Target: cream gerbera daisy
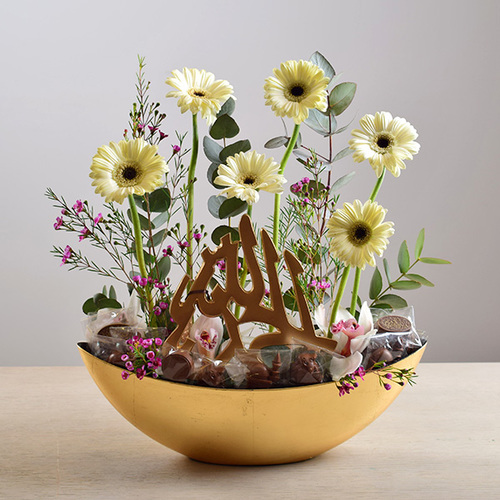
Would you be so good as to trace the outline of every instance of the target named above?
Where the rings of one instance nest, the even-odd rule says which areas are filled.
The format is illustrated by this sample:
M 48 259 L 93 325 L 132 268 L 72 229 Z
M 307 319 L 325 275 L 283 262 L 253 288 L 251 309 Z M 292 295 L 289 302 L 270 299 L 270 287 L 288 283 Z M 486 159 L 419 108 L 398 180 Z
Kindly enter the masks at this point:
M 274 158 L 267 158 L 263 155 L 253 151 L 249 152 L 239 153 L 226 159 L 226 165 L 220 165 L 218 169 L 218 177 L 213 181 L 218 185 L 227 187 L 222 190 L 220 194 L 227 194 L 229 198 L 236 197 L 246 202 L 251 205 L 259 200 L 259 190 L 263 190 L 271 193 L 280 194 L 283 192 L 282 184 L 286 182 L 284 176 L 278 173 L 280 167 L 278 163 L 274 162 Z
M 131 141 L 110 142 L 108 146 L 104 145 L 99 148 L 97 153 L 93 158 L 90 176 L 93 180 L 92 185 L 96 187 L 95 192 L 105 197 L 106 202 L 114 201 L 121 203 L 130 194 L 142 195 L 153 190 L 164 183 L 163 175 L 169 171 L 163 157 L 157 154 L 158 147 L 147 144 L 143 139 L 139 138 Z
M 345 203 L 343 208 L 335 211 L 327 224 L 328 230 L 327 235 L 330 239 L 330 249 L 333 256 L 348 265 L 364 269 L 366 264 L 375 266 L 374 252 L 380 256 L 387 247 L 388 239 L 394 232 L 393 222 L 383 222 L 387 211 L 377 203 L 369 200 L 363 205 L 359 200 L 355 200 L 353 204 Z
M 273 70 L 275 77 L 268 77 L 264 86 L 266 105 L 270 105 L 277 116 L 287 116 L 293 119 L 296 124 L 302 123 L 309 116 L 309 109 L 315 108 L 325 112 L 327 108 L 327 94 L 326 90 L 329 80 L 324 74 L 323 70 L 311 62 L 302 60 L 298 61 L 288 61 L 281 64 L 279 68 Z
M 194 114 L 201 112 L 202 117 L 208 121 L 206 122 L 210 125 L 215 121 L 217 113 L 221 107 L 233 93 L 233 88 L 226 80 L 215 80 L 215 76 L 211 73 L 204 70 L 184 68 L 181 73 L 179 70 L 174 70 L 171 77 L 167 78 L 166 83 L 178 90 L 167 93 L 166 97 L 174 97 L 178 98 L 178 105 L 183 113 L 189 110 Z
M 403 118 L 397 117 L 393 118 L 389 112 L 377 112 L 375 116 L 368 114 L 359 121 L 363 130 L 356 129 L 351 132 L 354 138 L 349 141 L 350 149 L 354 150 L 353 157 L 354 161 L 359 162 L 367 159 L 375 171 L 377 177 L 381 177 L 384 166 L 397 178 L 400 174 L 401 169 L 406 169 L 404 160 L 413 158 L 413 155 L 418 153 L 420 146 L 415 140 L 418 136 L 414 127 Z

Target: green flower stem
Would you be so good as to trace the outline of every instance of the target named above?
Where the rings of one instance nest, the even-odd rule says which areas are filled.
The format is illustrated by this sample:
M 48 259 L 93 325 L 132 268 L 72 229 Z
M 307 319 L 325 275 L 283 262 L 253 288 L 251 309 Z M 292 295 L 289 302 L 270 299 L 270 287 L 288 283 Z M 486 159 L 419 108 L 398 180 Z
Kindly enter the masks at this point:
M 242 288 L 244 288 L 246 281 L 246 280 L 248 273 L 248 268 L 247 263 L 245 259 L 243 259 L 243 264 L 242 273 L 240 279 L 240 284 Z M 236 318 L 240 318 L 240 310 L 241 308 L 239 304 L 235 306 L 235 314 Z M 251 218 L 253 205 L 248 204 L 247 213 L 250 218 Z
M 330 327 L 334 324 L 335 320 L 340 304 L 343 294 L 345 290 L 350 270 L 350 266 L 346 266 L 344 269 L 338 290 L 336 296 L 332 310 L 329 325 L 328 337 L 332 339 L 332 333 L 331 335 Z
M 359 289 L 360 280 L 361 274 L 361 269 L 357 267 L 356 269 L 353 288 L 352 295 L 350 310 L 351 315 L 354 316 L 355 314 Z
M 283 157 L 280 164 L 279 174 L 283 175 L 286 165 L 294 147 L 296 143 L 299 134 L 300 128 L 300 124 L 296 124 L 289 142 Z M 279 226 L 280 212 L 280 208 L 281 194 L 275 194 L 274 208 L 273 223 L 273 239 L 274 245 L 279 252 L 278 245 Z
M 351 303 L 350 309 L 350 313 L 354 316 L 356 310 L 357 300 L 359 289 L 361 273 L 361 269 L 356 267 L 356 270 L 353 287 Z M 369 199 L 373 202 L 375 199 L 382 185 L 386 172 L 386 168 L 384 167 L 381 175 L 378 179 L 373 189 Z
M 145 263 L 142 239 L 142 235 L 139 218 L 135 201 L 131 193 L 128 197 L 133 224 L 136 255 L 141 276 L 146 278 L 148 275 Z M 148 312 L 151 315 L 154 305 L 150 290 L 149 290 L 147 285 L 145 288 L 146 294 Z
M 188 172 L 188 189 L 187 212 L 187 241 L 189 245 L 186 249 L 186 270 L 189 277 L 193 278 L 193 231 L 194 209 L 194 190 L 195 174 L 198 154 L 199 144 L 197 121 L 197 114 L 193 114 L 193 118 L 192 122 L 193 128 L 193 139 L 190 164 Z
M 381 175 L 377 180 L 369 199 L 373 202 L 375 199 L 380 189 L 384 179 L 386 171 L 386 168 L 384 167 Z

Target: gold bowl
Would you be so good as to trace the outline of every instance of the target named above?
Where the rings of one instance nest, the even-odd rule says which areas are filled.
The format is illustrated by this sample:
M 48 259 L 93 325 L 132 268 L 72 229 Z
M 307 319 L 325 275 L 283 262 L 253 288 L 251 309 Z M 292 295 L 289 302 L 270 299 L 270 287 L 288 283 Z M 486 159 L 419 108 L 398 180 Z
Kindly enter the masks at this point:
M 278 464 L 300 461 L 314 457 L 338 445 L 353 436 L 377 418 L 395 399 L 403 388 L 395 383 L 389 391 L 380 386 L 376 373 L 367 373 L 364 380 L 351 394 L 340 397 L 334 383 L 275 389 L 219 389 L 184 384 L 146 377 L 142 381 L 133 376 L 125 381 L 121 378 L 122 369 L 97 358 L 88 352 L 86 343 L 78 343 L 79 351 L 88 370 L 101 391 L 115 408 L 131 423 L 145 434 L 169 448 L 196 460 L 217 464 L 250 465 Z M 399 368 L 416 368 L 425 350 L 425 346 L 392 366 Z

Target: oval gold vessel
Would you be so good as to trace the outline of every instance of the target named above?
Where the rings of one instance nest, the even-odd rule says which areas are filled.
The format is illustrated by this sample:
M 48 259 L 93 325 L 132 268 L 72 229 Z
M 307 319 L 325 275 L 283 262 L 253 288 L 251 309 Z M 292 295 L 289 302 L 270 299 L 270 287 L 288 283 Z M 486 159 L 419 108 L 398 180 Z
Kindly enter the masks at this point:
M 341 398 L 334 383 L 277 389 L 217 389 L 176 383 L 147 377 L 140 381 L 134 376 L 125 381 L 121 377 L 121 368 L 96 358 L 85 349 L 86 344 L 80 343 L 78 347 L 86 367 L 101 391 L 115 408 L 130 422 L 145 434 L 169 448 L 196 460 L 218 464 L 249 465 L 279 464 L 300 461 L 314 457 L 336 446 L 353 436 L 373 421 L 395 400 L 403 388 L 396 384 L 388 391 L 381 387 L 376 374 L 368 373 L 357 389 Z M 399 368 L 416 368 L 423 354 L 425 347 L 395 364 Z

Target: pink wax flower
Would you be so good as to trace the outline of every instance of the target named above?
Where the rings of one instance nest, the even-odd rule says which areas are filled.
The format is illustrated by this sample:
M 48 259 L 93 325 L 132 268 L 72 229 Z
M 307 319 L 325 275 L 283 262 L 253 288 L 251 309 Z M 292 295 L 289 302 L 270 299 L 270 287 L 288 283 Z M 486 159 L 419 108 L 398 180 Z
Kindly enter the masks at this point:
M 74 204 L 72 208 L 78 213 L 79 213 L 83 210 L 84 206 L 81 200 L 77 200 L 75 204 Z
M 168 245 L 166 249 L 163 249 L 163 256 L 172 256 L 173 254 L 173 247 L 170 245 Z
M 84 239 L 90 234 L 90 230 L 89 229 L 85 227 L 80 232 L 79 240 L 80 242 Z
M 148 125 L 148 128 L 149 130 L 152 134 L 158 130 L 158 127 L 153 127 L 155 126 Z
M 180 146 L 176 145 L 173 145 L 173 149 L 174 153 L 179 153 L 181 150 Z
M 55 230 L 59 229 L 62 226 L 63 222 L 63 218 L 61 217 L 57 217 L 55 222 L 54 225 L 53 224 Z
M 66 246 L 64 251 L 63 254 L 61 266 L 66 263 L 69 258 L 70 258 L 72 254 L 72 250 L 70 246 L 68 246 L 70 245 Z
M 199 242 L 201 240 L 202 236 L 202 234 L 200 233 L 194 233 L 193 237 L 195 240 L 195 241 Z
M 166 138 L 167 136 L 168 138 L 168 134 L 163 133 L 160 129 L 159 133 L 160 137 L 160 141 Z
M 93 221 L 94 221 L 94 225 L 97 225 L 103 218 L 102 213 L 98 213 L 96 217 L 95 217 Z

